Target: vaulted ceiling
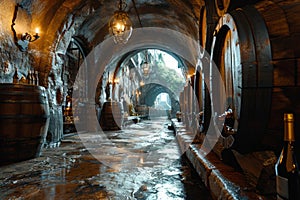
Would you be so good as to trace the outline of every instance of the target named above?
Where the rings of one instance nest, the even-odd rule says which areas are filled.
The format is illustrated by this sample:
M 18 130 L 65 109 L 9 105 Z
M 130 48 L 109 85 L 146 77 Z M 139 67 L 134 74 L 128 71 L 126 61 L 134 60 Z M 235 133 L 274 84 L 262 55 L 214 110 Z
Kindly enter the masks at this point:
M 83 41 L 83 46 L 87 53 L 110 36 L 108 26 L 109 19 L 118 8 L 119 0 L 22 0 L 18 3 L 23 7 L 22 12 L 26 12 L 30 19 L 32 28 L 36 26 L 40 27 L 41 31 L 41 37 L 44 37 L 43 42 L 38 42 L 34 44 L 39 52 L 43 52 L 39 57 L 41 65 L 49 65 L 48 53 L 61 54 L 65 53 L 72 37 L 77 37 Z M 205 46 L 201 33 L 206 33 L 205 37 L 211 37 L 215 25 L 219 18 L 216 8 L 217 6 L 220 12 L 227 5 L 227 9 L 234 9 L 228 5 L 240 6 L 251 3 L 257 2 L 258 0 L 186 0 L 124 0 L 127 5 L 125 9 L 132 21 L 134 29 L 150 27 L 170 29 L 188 36 L 196 41 L 200 40 L 200 44 Z M 203 12 L 204 6 L 209 16 L 206 19 L 206 26 L 202 26 L 203 24 L 201 17 L 204 17 Z M 154 40 L 160 36 L 152 35 Z M 206 28 L 208 30 L 202 31 Z
M 118 0 L 45 0 L 23 0 L 20 3 L 30 16 L 32 16 L 32 25 L 41 27 L 42 34 L 47 35 L 47 41 L 44 43 L 43 48 L 48 48 L 65 34 L 71 31 L 73 36 L 81 37 L 91 49 L 105 39 L 108 35 L 108 21 L 113 14 L 118 8 Z M 172 29 L 188 35 L 196 39 L 198 38 L 198 24 L 200 12 L 200 8 L 203 3 L 199 0 L 126 0 L 127 7 L 124 9 L 128 13 L 133 23 L 133 28 L 148 27 L 159 27 Z
M 190 0 L 191 1 L 173 0 L 127 0 L 127 6 L 125 9 L 128 13 L 133 23 L 133 28 L 150 27 L 155 27 L 168 28 L 187 34 L 197 40 L 198 35 L 197 20 L 199 19 L 200 1 Z M 118 7 L 118 1 L 114 0 L 100 0 L 96 1 L 91 1 L 90 4 L 93 8 L 93 12 L 88 15 L 79 26 L 77 33 L 78 36 L 87 37 L 97 43 L 103 40 L 108 35 L 108 22 L 113 13 Z M 75 15 L 81 14 L 81 7 L 86 5 L 85 1 L 78 4 L 77 8 L 74 10 Z

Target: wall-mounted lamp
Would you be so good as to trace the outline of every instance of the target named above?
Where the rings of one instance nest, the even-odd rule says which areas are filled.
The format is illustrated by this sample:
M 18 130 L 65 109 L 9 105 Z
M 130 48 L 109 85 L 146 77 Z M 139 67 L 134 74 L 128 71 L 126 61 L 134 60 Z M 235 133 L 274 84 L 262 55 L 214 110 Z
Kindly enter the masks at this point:
M 188 74 L 187 77 L 187 81 L 191 84 L 192 83 L 192 79 L 194 79 L 196 74 L 197 73 L 191 73 L 193 74 Z
M 39 37 L 40 38 L 39 34 L 39 30 L 37 27 L 35 34 L 33 35 L 30 34 L 26 32 L 26 33 L 21 34 L 20 39 L 17 36 L 17 34 L 14 28 L 15 24 L 15 20 L 16 20 L 19 7 L 22 8 L 24 8 L 19 4 L 18 3 L 15 7 L 14 13 L 11 26 L 12 31 L 14 35 L 14 41 L 15 43 L 21 51 L 26 51 L 28 48 L 29 41 L 30 42 L 36 41 Z
M 129 39 L 132 33 L 132 23 L 128 15 L 124 10 L 125 9 L 127 5 L 126 4 L 123 0 L 119 0 L 119 10 L 115 11 L 109 22 L 109 30 L 110 34 L 114 37 L 114 42 L 117 43 L 121 43 L 126 44 Z
M 21 40 L 26 41 L 24 40 L 31 42 L 32 42 L 38 39 L 39 38 L 40 38 L 39 34 L 39 30 L 40 29 L 36 28 L 36 31 L 34 35 L 32 35 L 26 32 L 27 33 L 22 34 L 21 39 Z
M 119 79 L 117 78 L 114 79 L 114 84 L 119 84 Z

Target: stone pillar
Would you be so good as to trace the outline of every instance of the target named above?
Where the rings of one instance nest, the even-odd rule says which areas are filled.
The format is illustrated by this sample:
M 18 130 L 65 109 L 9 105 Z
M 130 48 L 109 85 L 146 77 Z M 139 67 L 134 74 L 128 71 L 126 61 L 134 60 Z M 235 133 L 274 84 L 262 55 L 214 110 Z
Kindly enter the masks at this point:
M 50 109 L 50 118 L 47 136 L 46 139 L 46 147 L 51 147 L 49 148 L 58 147 L 60 144 L 60 142 L 63 135 L 63 118 L 62 107 L 60 106 L 54 106 L 52 105 Z
M 52 70 L 48 77 L 47 76 L 48 84 L 48 88 L 47 86 L 49 104 L 50 114 L 50 119 L 48 131 L 46 139 L 46 147 L 51 147 L 49 148 L 58 147 L 60 144 L 61 140 L 63 136 L 63 110 L 62 106 L 64 98 L 63 83 L 60 78 L 61 76 L 59 72 L 61 72 L 58 70 Z

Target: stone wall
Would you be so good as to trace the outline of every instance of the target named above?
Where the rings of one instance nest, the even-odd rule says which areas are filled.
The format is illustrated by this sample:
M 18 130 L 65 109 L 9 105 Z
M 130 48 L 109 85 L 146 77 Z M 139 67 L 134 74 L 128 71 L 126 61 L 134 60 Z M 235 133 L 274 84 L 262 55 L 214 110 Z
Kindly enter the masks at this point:
M 16 8 L 17 2 L 10 0 L 0 1 L 0 83 L 12 83 L 15 70 L 17 70 L 19 79 L 23 78 L 28 79 L 28 71 L 33 70 L 38 71 L 39 77 L 39 85 L 43 86 L 47 89 L 50 111 L 50 122 L 48 130 L 47 141 L 49 146 L 56 146 L 59 142 L 63 134 L 63 121 L 62 104 L 67 94 L 64 85 L 68 81 L 63 79 L 62 68 L 64 65 L 64 55 L 71 39 L 75 32 L 75 26 L 82 22 L 82 17 L 75 17 L 71 12 L 79 1 L 74 1 L 72 5 L 62 1 L 56 2 L 53 1 L 52 6 L 50 1 L 29 1 L 22 0 Z M 13 32 L 11 28 L 12 24 L 12 20 L 15 15 L 15 23 L 14 28 L 18 39 L 20 39 L 21 34 L 27 32 L 34 35 L 36 27 L 40 29 L 40 38 L 34 42 L 28 44 L 28 50 L 22 51 L 17 47 Z M 53 9 L 54 4 L 58 4 L 57 10 Z M 18 7 L 18 12 L 14 11 Z
M 29 70 L 33 70 L 38 71 L 39 77 L 39 85 L 43 86 L 47 89 L 49 104 L 51 112 L 50 121 L 50 125 L 48 131 L 48 141 L 51 147 L 59 142 L 63 133 L 63 128 L 62 106 L 67 93 L 67 85 L 66 75 L 64 70 L 66 51 L 72 37 L 82 38 L 89 50 L 95 47 L 108 36 L 107 22 L 117 8 L 116 1 L 92 0 L 57 0 L 53 1 L 47 0 L 6 0 L 0 2 L 0 83 L 11 83 L 16 69 L 19 71 L 19 77 L 27 78 Z M 180 29 L 185 30 L 188 34 L 192 33 L 195 39 L 197 30 L 196 25 L 193 15 L 174 8 L 183 4 L 181 1 L 169 1 L 171 6 L 165 7 L 166 11 L 174 10 L 166 15 L 166 20 L 171 22 L 166 23 L 161 16 L 159 9 L 151 15 L 157 27 L 169 27 L 173 29 Z M 27 51 L 22 51 L 17 47 L 14 35 L 11 27 L 13 18 L 15 18 L 15 28 L 17 39 L 23 33 L 35 34 L 35 29 L 39 27 L 39 31 L 40 38 L 34 42 L 29 43 Z M 148 10 L 148 6 L 142 1 L 137 3 L 140 11 L 140 15 L 152 13 L 152 9 Z M 132 17 L 133 23 L 135 27 L 139 27 L 137 17 Z M 136 16 L 134 9 L 128 9 L 131 16 Z M 16 14 L 15 9 L 17 4 L 20 5 Z M 186 7 L 191 13 L 193 8 Z M 185 19 L 186 25 L 182 22 L 184 16 Z M 180 16 L 179 20 L 173 15 Z M 128 7 L 133 7 L 129 3 Z M 20 44 L 24 45 L 23 40 Z M 146 22 L 143 26 L 147 26 Z
M 13 1 L 2 1 L 0 4 L 1 11 L 0 14 L 0 83 L 9 83 L 13 82 L 13 77 L 16 67 L 21 75 L 27 76 L 29 68 L 33 68 L 30 61 L 30 55 L 26 52 L 24 53 L 18 50 L 14 42 L 12 35 L 11 27 L 11 23 L 15 7 Z

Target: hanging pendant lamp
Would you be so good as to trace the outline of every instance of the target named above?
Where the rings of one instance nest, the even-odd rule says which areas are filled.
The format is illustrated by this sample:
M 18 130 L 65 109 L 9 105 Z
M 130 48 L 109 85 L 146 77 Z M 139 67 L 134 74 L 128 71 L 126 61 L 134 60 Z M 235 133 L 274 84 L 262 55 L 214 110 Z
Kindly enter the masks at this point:
M 120 44 L 126 44 L 129 39 L 132 33 L 132 23 L 129 17 L 127 12 L 124 11 L 127 5 L 126 4 L 123 0 L 120 0 L 119 3 L 119 10 L 115 11 L 109 22 L 109 31 L 112 36 L 113 36 L 114 40 L 115 43 Z
M 142 64 L 141 69 L 142 67 L 143 75 L 146 77 L 148 77 L 150 73 L 151 69 L 151 64 L 148 60 L 148 50 L 146 50 L 145 53 L 145 60 Z

